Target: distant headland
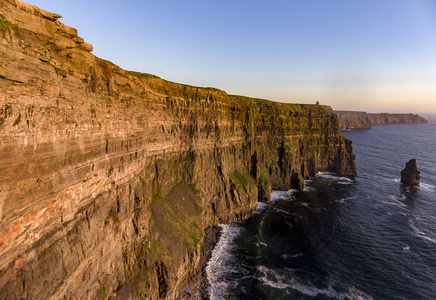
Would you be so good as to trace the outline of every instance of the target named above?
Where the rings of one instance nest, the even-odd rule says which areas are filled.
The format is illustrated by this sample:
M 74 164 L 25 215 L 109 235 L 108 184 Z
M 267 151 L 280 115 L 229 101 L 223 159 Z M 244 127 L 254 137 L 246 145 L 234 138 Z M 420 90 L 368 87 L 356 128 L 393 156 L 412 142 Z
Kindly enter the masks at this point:
M 340 129 L 369 129 L 372 125 L 387 124 L 400 124 L 423 123 L 427 123 L 427 120 L 420 116 L 416 114 L 400 114 L 378 113 L 371 113 L 356 111 L 333 111 L 338 116 L 339 120 L 339 125 Z

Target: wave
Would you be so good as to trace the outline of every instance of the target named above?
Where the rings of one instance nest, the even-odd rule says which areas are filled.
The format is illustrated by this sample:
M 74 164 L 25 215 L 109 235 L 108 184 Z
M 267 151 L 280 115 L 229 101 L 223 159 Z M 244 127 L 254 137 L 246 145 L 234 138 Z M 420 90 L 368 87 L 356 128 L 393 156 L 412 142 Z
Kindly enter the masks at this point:
M 416 236 L 420 238 L 428 241 L 434 244 L 436 244 L 436 240 L 431 238 L 432 237 L 428 237 L 426 233 L 419 230 L 415 225 L 412 220 L 409 220 L 409 224 Z
M 318 206 L 319 205 L 314 205 L 310 203 L 306 202 L 300 202 L 299 205 L 304 207 L 314 212 L 320 212 L 324 210 L 327 210 L 327 208 Z M 300 217 L 302 216 L 298 216 L 296 217 Z
M 304 192 L 310 192 L 315 191 L 315 188 L 308 186 L 304 186 L 303 191 Z
M 318 177 L 334 180 L 341 184 L 352 184 L 354 181 L 352 179 L 345 177 L 340 176 L 334 173 L 328 172 L 319 172 L 315 175 Z
M 420 183 L 419 189 L 420 188 L 430 192 L 436 192 L 436 186 L 430 185 L 431 184 Z
M 416 188 L 421 189 L 430 192 L 436 192 L 436 186 L 433 185 L 420 182 L 420 185 Z M 390 178 L 383 178 L 384 181 L 392 182 L 398 184 L 402 185 L 401 179 L 399 178 L 392 179 Z
M 279 213 L 293 217 L 295 217 L 299 215 L 294 212 L 290 211 L 289 211 L 276 207 L 274 207 L 274 211 Z
M 353 200 L 357 198 L 358 197 L 352 196 L 354 197 L 348 197 L 336 200 L 335 201 L 335 202 L 340 203 L 344 203 L 348 201 L 349 200 Z
M 271 190 L 270 198 L 272 202 L 279 200 L 287 200 L 291 199 L 292 193 L 295 191 L 291 190 L 287 191 L 283 191 L 273 190 L 272 192 Z
M 270 206 L 270 204 L 265 202 L 258 202 L 256 208 L 255 214 L 260 214 L 266 209 Z
M 395 204 L 401 207 L 409 207 L 405 204 L 406 203 L 400 202 L 406 200 L 406 196 L 404 195 L 397 196 L 393 195 L 389 195 L 389 197 L 388 198 L 394 202 L 389 203 L 391 204 Z M 384 204 L 390 204 L 388 203 L 390 202 L 386 203 Z
M 338 299 L 342 300 L 347 298 L 352 299 L 371 299 L 370 297 L 362 298 L 358 298 L 354 296 L 361 295 L 366 295 L 362 292 L 358 292 L 355 288 L 349 290 L 353 292 L 347 294 L 338 292 L 333 288 L 331 284 L 328 284 L 327 288 L 318 288 L 310 284 L 306 284 L 302 282 L 293 274 L 292 270 L 288 269 L 284 272 L 287 274 L 282 274 L 276 271 L 265 266 L 260 266 L 256 269 L 263 275 L 259 279 L 263 284 L 272 287 L 272 288 L 284 290 L 285 289 L 295 290 L 307 296 L 314 297 L 320 295 L 324 295 L 330 298 Z
M 282 254 L 280 257 L 284 260 L 286 260 L 292 258 L 297 258 L 303 256 L 303 253 L 298 253 L 294 255 Z
M 236 284 L 237 285 L 236 281 L 230 280 L 231 274 L 236 272 L 240 273 L 241 270 L 235 268 L 235 266 L 231 263 L 235 260 L 231 251 L 237 247 L 233 242 L 234 238 L 240 234 L 241 229 L 237 226 L 233 224 L 228 225 L 218 225 L 222 228 L 221 236 L 212 253 L 212 255 L 206 267 L 206 271 L 208 279 L 210 285 L 209 290 L 209 296 L 211 300 L 221 300 L 224 296 L 229 288 Z
M 401 201 L 401 200 L 405 200 L 407 198 L 403 195 L 399 196 L 392 195 L 389 195 L 388 197 L 388 201 L 382 200 L 381 199 L 381 204 L 387 205 L 389 206 L 393 206 L 402 210 L 404 210 L 410 213 L 409 206 L 402 202 Z
M 401 181 L 401 179 L 397 178 L 394 179 L 390 178 L 383 178 L 384 181 L 386 181 L 398 184 L 402 184 Z

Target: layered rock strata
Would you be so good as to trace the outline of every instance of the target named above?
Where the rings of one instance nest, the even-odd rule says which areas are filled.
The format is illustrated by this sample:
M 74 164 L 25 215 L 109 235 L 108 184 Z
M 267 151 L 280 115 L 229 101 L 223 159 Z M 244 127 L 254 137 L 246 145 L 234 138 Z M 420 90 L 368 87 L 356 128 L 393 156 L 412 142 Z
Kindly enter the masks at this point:
M 412 159 L 406 163 L 406 167 L 401 172 L 401 181 L 404 185 L 413 186 L 419 186 L 420 180 L 420 172 L 418 171 L 416 159 Z
M 285 190 L 299 185 L 312 174 L 326 170 L 343 174 L 355 174 L 355 168 L 351 142 L 340 135 L 337 118 L 329 107 L 317 105 L 293 105 L 229 95 L 217 89 L 193 87 L 165 81 L 155 76 L 126 71 L 91 54 L 92 46 L 76 35 L 77 31 L 60 23 L 59 16 L 15 0 L 1 0 L 0 55 L 0 299 L 105 299 L 111 296 L 136 299 L 176 299 L 199 274 L 202 261 L 204 230 L 210 226 L 246 218 L 254 212 L 258 200 L 267 200 L 271 189 Z
M 370 113 L 354 111 L 335 111 L 335 114 L 338 116 L 340 129 L 369 129 L 372 125 L 393 124 L 408 124 L 427 123 L 427 120 L 418 115 L 414 114 L 400 114 L 378 113 Z

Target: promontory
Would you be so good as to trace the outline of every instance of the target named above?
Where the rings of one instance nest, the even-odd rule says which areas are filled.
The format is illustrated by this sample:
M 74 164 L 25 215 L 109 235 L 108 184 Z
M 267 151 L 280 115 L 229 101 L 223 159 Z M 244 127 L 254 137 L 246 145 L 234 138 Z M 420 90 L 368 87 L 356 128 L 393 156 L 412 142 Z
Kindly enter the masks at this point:
M 339 119 L 339 125 L 341 129 L 369 129 L 373 125 L 398 124 L 412 124 L 427 123 L 427 120 L 420 116 L 416 114 L 401 114 L 379 113 L 371 113 L 356 111 L 335 111 L 335 113 Z

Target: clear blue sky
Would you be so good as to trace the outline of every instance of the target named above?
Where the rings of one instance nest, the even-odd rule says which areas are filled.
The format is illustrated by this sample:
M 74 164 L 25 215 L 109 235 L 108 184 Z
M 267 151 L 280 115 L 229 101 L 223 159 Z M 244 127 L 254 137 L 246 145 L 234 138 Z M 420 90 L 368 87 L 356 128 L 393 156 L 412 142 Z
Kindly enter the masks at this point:
M 125 69 L 154 74 L 171 81 L 200 86 L 213 86 L 229 93 L 264 98 L 283 102 L 312 103 L 319 101 L 336 109 L 361 110 L 372 112 L 436 112 L 436 0 L 376 0 L 304 1 L 278 0 L 274 1 L 242 0 L 128 0 L 122 1 L 70 0 L 28 0 L 26 2 L 63 16 L 62 22 L 79 30 L 79 35 L 94 46 L 94 55 L 109 60 Z

